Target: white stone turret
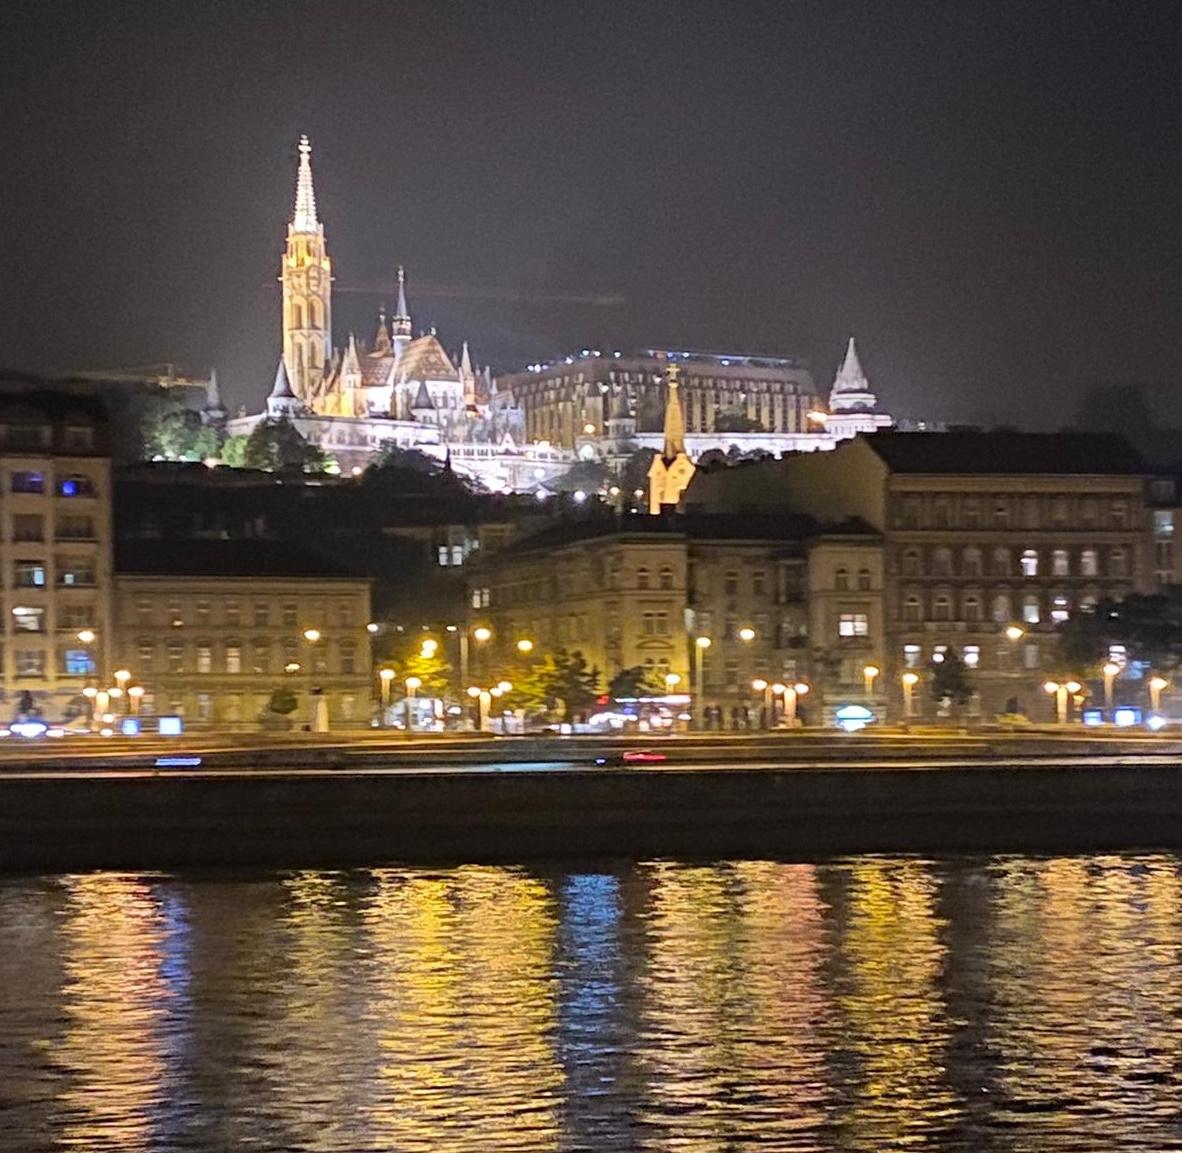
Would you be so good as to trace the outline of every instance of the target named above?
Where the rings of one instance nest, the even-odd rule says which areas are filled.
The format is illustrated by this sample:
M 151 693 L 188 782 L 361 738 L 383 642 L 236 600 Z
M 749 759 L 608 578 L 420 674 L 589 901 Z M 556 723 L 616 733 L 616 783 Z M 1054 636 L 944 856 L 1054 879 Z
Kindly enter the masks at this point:
M 857 408 L 872 409 L 876 407 L 877 399 L 871 389 L 858 357 L 855 344 L 855 339 L 850 336 L 844 360 L 835 377 L 829 399 L 830 412 L 839 412 Z

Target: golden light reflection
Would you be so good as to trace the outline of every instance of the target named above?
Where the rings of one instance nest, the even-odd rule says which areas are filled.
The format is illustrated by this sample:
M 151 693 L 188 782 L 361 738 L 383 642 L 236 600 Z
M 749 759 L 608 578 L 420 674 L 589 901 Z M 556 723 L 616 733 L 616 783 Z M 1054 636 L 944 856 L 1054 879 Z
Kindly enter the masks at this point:
M 52 1059 L 63 1070 L 58 1097 L 63 1113 L 60 1144 L 90 1151 L 114 1150 L 129 1153 L 152 1148 L 154 1112 L 166 1098 L 166 1063 L 161 1032 L 169 1001 L 169 990 L 162 974 L 162 945 L 167 929 L 148 882 L 118 874 L 89 874 L 65 879 L 66 903 L 62 925 L 62 1013 L 66 1026 Z
M 555 1053 L 556 1001 L 553 954 L 557 922 L 551 892 L 541 881 L 515 869 L 462 867 L 442 875 L 386 869 L 375 874 L 376 889 L 364 912 L 375 977 L 373 1011 L 380 1049 L 379 1081 L 367 1106 L 374 1141 L 384 1148 L 457 1152 L 557 1148 L 563 1075 Z

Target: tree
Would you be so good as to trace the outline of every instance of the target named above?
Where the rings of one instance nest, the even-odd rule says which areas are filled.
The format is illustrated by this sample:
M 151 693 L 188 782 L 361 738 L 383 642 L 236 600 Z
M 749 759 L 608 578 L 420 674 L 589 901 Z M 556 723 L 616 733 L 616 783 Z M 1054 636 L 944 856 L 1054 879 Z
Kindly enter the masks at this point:
M 636 491 L 646 492 L 648 485 L 648 472 L 652 464 L 654 455 L 653 451 L 648 449 L 637 449 L 627 459 L 620 471 L 619 484 L 622 491 L 630 500 Z
M 428 475 L 436 475 L 442 470 L 442 465 L 437 459 L 418 449 L 402 447 L 391 441 L 385 441 L 382 445 L 369 466 L 369 470 L 396 469 L 407 470 Z
M 245 464 L 245 451 L 248 438 L 244 436 L 239 435 L 228 437 L 222 445 L 220 456 L 222 463 L 233 468 L 242 468 Z
M 296 711 L 299 702 L 293 690 L 287 685 L 277 686 L 272 692 L 268 704 L 269 711 L 280 716 L 287 716 Z
M 973 695 L 973 687 L 961 656 L 955 649 L 948 648 L 943 655 L 943 661 L 930 661 L 930 682 L 932 697 L 937 703 L 942 705 L 946 703 L 959 708 L 969 703 Z
M 603 462 L 594 460 L 576 462 L 568 471 L 546 482 L 546 487 L 557 492 L 568 492 L 583 491 L 590 494 L 598 493 L 606 489 L 609 477 L 609 470 Z
M 1109 600 L 1100 603 L 1092 611 L 1080 611 L 1059 629 L 1058 657 L 1063 669 L 1087 677 L 1095 676 L 1114 645 L 1123 645 L 1127 659 L 1143 663 L 1162 673 L 1171 672 L 1182 666 L 1182 589 L 1155 594 L 1133 594 L 1119 601 Z
M 323 467 L 324 457 L 320 449 L 310 444 L 287 417 L 272 418 L 267 417 L 257 424 L 248 437 L 243 454 L 243 462 L 246 467 L 275 472 L 316 471 Z
M 607 686 L 607 693 L 614 699 L 661 695 L 666 692 L 666 687 L 652 670 L 645 666 L 639 665 L 621 669 L 612 677 Z
M 141 424 L 141 434 L 146 455 L 171 460 L 199 460 L 218 455 L 220 450 L 220 436 L 216 429 L 204 423 L 199 413 L 184 407 L 172 397 L 157 400 L 147 408 Z
M 750 433 L 765 432 L 764 427 L 761 422 L 740 411 L 725 411 L 720 413 L 715 417 L 714 426 L 716 432 L 723 433 Z
M 554 671 L 551 685 L 552 695 L 561 701 L 563 720 L 567 722 L 594 703 L 599 693 L 599 669 L 589 666 L 581 651 L 576 650 L 568 654 L 564 648 L 558 648 L 552 658 Z
M 452 673 L 452 665 L 436 650 L 434 656 L 428 656 L 420 649 L 396 663 L 403 689 L 408 678 L 415 677 L 421 682 L 417 690 L 418 695 L 429 697 L 444 697 L 451 683 Z M 468 686 L 461 686 L 462 691 Z

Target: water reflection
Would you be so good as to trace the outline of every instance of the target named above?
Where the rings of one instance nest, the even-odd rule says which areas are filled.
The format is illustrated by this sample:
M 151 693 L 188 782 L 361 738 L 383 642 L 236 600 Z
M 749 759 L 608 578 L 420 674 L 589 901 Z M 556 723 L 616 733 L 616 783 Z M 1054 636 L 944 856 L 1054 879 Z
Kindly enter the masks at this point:
M 1178 1148 L 1178 1071 L 1182 1066 L 1182 879 L 1173 856 L 1042 860 L 1010 858 L 979 862 L 870 858 L 815 865 L 744 861 L 709 865 L 658 861 L 613 870 L 552 872 L 486 866 L 199 879 L 113 875 L 0 881 L 0 1149 L 157 1151 L 531 1150 L 964 1150 L 968 1152 Z

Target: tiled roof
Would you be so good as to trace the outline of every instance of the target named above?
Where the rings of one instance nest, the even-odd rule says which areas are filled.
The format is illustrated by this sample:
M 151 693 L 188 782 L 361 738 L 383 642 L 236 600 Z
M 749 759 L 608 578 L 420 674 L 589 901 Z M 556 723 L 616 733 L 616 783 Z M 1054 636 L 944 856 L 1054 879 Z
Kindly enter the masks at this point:
M 426 334 L 408 342 L 404 347 L 397 368 L 397 376 L 411 381 L 428 380 L 459 380 L 458 372 L 435 335 Z

